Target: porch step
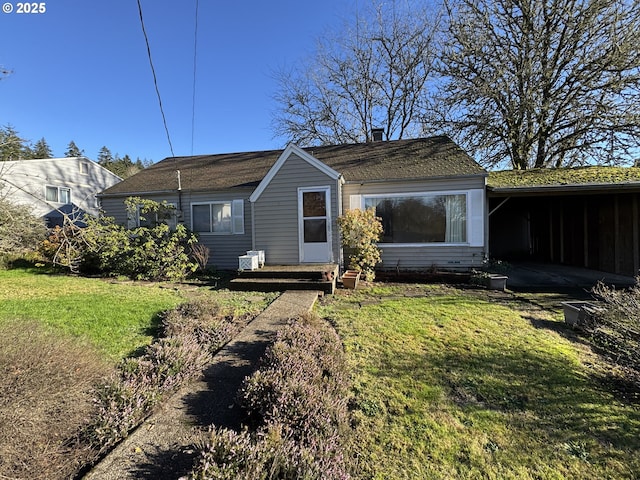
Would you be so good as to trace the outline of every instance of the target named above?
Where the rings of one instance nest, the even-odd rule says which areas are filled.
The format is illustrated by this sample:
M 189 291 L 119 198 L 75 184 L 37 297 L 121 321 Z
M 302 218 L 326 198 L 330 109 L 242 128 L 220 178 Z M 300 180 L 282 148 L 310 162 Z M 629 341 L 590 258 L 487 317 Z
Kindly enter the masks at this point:
M 293 290 L 311 290 L 320 291 L 327 294 L 333 294 L 335 290 L 335 280 L 331 281 L 326 281 L 301 278 L 250 278 L 241 277 L 231 280 L 229 287 L 232 290 L 269 292 Z
M 315 264 L 311 265 L 265 266 L 261 269 L 240 271 L 237 278 L 230 281 L 230 289 L 234 290 L 255 291 L 315 290 L 330 294 L 334 294 L 338 272 L 338 264 Z

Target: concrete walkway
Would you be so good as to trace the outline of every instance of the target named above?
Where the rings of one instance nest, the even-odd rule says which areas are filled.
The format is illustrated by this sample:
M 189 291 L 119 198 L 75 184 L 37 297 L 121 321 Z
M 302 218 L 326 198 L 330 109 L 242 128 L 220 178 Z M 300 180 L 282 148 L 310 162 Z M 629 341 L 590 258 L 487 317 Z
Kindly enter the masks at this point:
M 235 403 L 236 394 L 244 378 L 253 372 L 258 360 L 272 341 L 277 330 L 289 320 L 311 310 L 318 296 L 318 291 L 286 291 L 279 297 L 247 326 L 241 333 L 220 351 L 198 381 L 193 382 L 175 394 L 157 411 L 85 476 L 85 480 L 164 479 L 174 480 L 188 473 L 195 457 L 192 447 L 201 437 L 201 432 L 211 425 L 241 430 L 242 413 Z

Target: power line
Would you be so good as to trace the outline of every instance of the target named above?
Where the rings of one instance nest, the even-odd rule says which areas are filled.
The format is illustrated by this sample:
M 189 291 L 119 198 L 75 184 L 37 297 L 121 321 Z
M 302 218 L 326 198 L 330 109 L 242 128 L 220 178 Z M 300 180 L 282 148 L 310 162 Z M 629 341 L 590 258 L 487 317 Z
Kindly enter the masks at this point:
M 197 55 L 197 47 L 198 25 L 198 12 L 199 0 L 196 0 L 195 5 L 195 17 L 194 40 L 194 47 L 193 70 L 193 79 L 192 102 L 192 109 L 191 142 L 191 154 L 193 155 L 194 140 L 195 124 L 195 110 L 196 88 L 196 77 Z
M 153 77 L 154 84 L 157 96 L 162 117 L 167 138 L 169 145 L 172 157 L 175 157 L 174 151 L 170 137 L 165 115 L 159 90 L 156 74 L 152 60 L 150 47 L 149 42 L 144 23 L 143 16 L 142 7 L 140 1 L 141 0 L 137 0 L 137 2 L 142 30 L 145 40 L 147 49 L 147 53 L 149 60 Z

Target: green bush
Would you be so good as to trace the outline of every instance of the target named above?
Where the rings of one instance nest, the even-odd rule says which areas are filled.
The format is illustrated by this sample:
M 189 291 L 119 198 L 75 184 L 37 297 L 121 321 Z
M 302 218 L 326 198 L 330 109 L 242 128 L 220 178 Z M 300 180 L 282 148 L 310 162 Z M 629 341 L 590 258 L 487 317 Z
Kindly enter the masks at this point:
M 56 227 L 41 245 L 40 250 L 46 259 L 57 265 L 62 265 L 74 272 L 95 273 L 117 276 L 121 275 L 138 280 L 182 280 L 198 268 L 198 263 L 192 260 L 188 252 L 198 239 L 183 225 L 179 223 L 173 231 L 167 223 L 157 222 L 150 225 L 129 229 L 116 223 L 112 217 L 87 217 L 85 227 L 81 227 L 74 223 L 68 222 L 62 227 Z M 137 214 L 139 207 L 141 213 L 152 214 L 159 218 L 163 218 L 162 209 L 168 208 L 165 204 L 131 197 L 125 202 L 130 215 Z
M 349 267 L 356 270 L 361 271 L 366 281 L 373 281 L 375 277 L 374 267 L 381 261 L 381 251 L 375 243 L 380 240 L 383 230 L 381 219 L 375 215 L 375 209 L 371 208 L 366 210 L 362 210 L 356 209 L 347 211 L 341 216 L 337 220 L 342 236 L 342 244 L 348 256 Z

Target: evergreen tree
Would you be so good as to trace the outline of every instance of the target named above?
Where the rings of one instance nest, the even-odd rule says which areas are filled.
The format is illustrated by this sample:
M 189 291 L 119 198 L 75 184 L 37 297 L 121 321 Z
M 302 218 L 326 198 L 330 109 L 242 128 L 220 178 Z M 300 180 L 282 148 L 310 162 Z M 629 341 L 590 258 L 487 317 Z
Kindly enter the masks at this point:
M 80 157 L 84 156 L 84 150 L 82 150 L 77 146 L 73 140 L 69 142 L 67 149 L 65 152 L 65 157 Z
M 50 147 L 47 143 L 44 137 L 37 141 L 32 150 L 32 158 L 41 159 L 52 158 L 53 154 Z
M 103 146 L 100 150 L 97 157 L 97 160 L 100 165 L 106 168 L 112 163 L 113 163 L 114 159 L 112 154 L 110 150 L 105 146 Z
M 33 158 L 31 150 L 26 140 L 19 136 L 17 130 L 12 125 L 8 124 L 0 129 L 0 161 L 20 160 Z

